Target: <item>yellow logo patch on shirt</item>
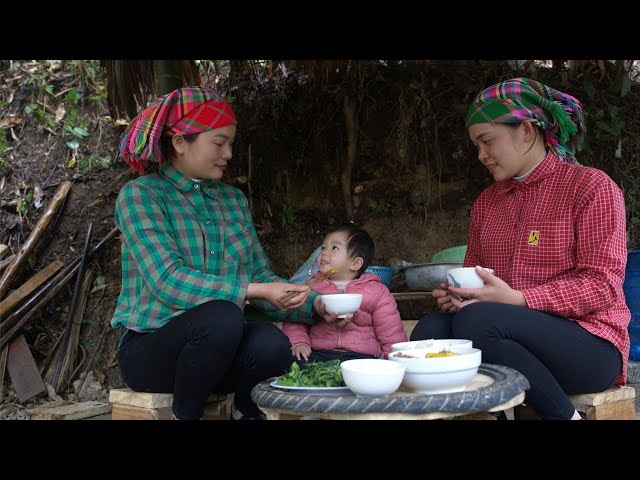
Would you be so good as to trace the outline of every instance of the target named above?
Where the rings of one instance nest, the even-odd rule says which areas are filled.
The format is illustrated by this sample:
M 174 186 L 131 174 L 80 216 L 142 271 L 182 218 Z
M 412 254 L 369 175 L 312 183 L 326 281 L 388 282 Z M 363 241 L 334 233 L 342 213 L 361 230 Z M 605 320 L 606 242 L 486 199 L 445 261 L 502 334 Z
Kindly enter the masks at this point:
M 528 241 L 528 245 L 534 245 L 532 246 L 538 245 L 539 239 L 539 231 L 536 230 L 532 230 L 529 235 Z

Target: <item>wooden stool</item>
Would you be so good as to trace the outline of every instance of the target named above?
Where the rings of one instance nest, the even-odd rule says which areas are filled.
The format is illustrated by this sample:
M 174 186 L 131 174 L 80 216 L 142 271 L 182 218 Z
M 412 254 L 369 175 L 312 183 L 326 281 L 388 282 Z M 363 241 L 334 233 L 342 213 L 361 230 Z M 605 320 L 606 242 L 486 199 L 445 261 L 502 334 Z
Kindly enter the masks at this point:
M 602 392 L 575 395 L 571 395 L 570 398 L 576 409 L 585 414 L 587 420 L 635 420 L 635 388 L 627 386 L 614 386 Z M 514 408 L 514 418 L 518 420 L 535 420 L 540 418 L 531 406 L 519 406 Z
M 109 394 L 109 401 L 112 406 L 112 420 L 170 420 L 172 416 L 172 408 L 173 394 L 161 393 L 135 392 L 130 389 L 112 389 Z M 228 395 L 211 394 L 208 399 L 202 420 L 221 420 L 229 418 L 231 402 L 228 402 Z

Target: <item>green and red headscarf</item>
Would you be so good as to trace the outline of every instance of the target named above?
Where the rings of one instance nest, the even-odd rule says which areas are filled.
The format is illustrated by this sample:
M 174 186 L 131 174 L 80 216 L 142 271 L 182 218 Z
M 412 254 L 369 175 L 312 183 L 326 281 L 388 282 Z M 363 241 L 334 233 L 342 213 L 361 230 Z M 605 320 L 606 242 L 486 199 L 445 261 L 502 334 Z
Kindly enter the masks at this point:
M 581 150 L 586 128 L 583 117 L 581 103 L 575 98 L 531 79 L 520 77 L 499 83 L 485 89 L 475 98 L 469 108 L 466 119 L 466 127 L 479 123 L 498 123 L 511 124 L 527 120 L 543 129 L 545 134 L 545 143 L 552 152 L 568 163 L 576 163 L 575 154 Z
M 221 96 L 211 90 L 200 87 L 186 87 L 177 89 L 170 93 L 156 100 L 133 120 L 122 135 L 119 147 L 119 154 L 132 168 L 143 174 L 148 161 L 155 161 L 162 164 L 165 160 L 160 149 L 160 139 L 163 134 L 170 135 L 181 134 L 186 136 L 237 123 L 230 104 Z

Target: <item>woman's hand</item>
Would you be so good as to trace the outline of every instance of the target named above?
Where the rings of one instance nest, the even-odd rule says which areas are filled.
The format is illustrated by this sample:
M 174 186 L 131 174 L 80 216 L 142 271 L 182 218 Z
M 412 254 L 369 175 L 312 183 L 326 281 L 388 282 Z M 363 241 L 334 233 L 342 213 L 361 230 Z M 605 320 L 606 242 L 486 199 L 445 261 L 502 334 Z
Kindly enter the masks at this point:
M 305 304 L 311 291 L 309 287 L 305 285 L 281 282 L 274 282 L 270 283 L 250 283 L 247 292 L 247 299 L 263 299 L 268 301 L 280 311 L 289 311 L 300 307 Z M 294 296 L 283 303 L 277 299 L 291 292 L 297 292 Z
M 526 301 L 522 292 L 512 289 L 508 284 L 498 277 L 482 268 L 476 265 L 476 273 L 485 281 L 485 286 L 481 288 L 459 288 L 448 286 L 448 290 L 451 294 L 450 296 L 452 305 L 459 309 L 478 301 L 488 301 L 527 307 Z
M 301 360 L 301 358 L 307 361 L 311 352 L 311 348 L 309 344 L 301 343 L 291 348 L 292 354 L 297 360 Z
M 325 304 L 321 300 L 320 295 L 314 299 L 313 307 L 317 314 L 326 321 L 330 323 L 336 322 L 337 327 L 343 327 L 354 319 L 358 312 L 348 315 L 342 319 L 338 319 L 338 313 L 331 314 L 326 311 Z
M 431 296 L 437 299 L 438 308 L 445 313 L 455 313 L 459 308 L 452 303 L 452 296 L 448 290 L 447 291 L 448 285 L 447 283 L 441 283 L 439 289 L 434 289 Z

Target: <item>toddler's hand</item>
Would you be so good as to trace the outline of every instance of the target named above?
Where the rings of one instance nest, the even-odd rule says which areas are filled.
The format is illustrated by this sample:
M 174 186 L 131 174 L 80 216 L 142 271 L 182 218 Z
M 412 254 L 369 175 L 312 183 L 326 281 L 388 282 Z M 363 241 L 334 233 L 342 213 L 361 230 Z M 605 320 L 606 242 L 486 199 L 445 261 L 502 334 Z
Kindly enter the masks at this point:
M 325 305 L 322 301 L 320 296 L 317 296 L 314 300 L 313 307 L 317 314 L 326 321 L 330 323 L 336 322 L 338 314 L 337 313 L 331 314 L 326 311 Z
M 291 348 L 292 354 L 297 360 L 301 360 L 301 356 L 305 361 L 307 361 L 311 352 L 311 348 L 309 344 L 301 343 Z

